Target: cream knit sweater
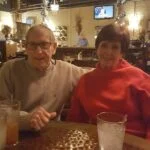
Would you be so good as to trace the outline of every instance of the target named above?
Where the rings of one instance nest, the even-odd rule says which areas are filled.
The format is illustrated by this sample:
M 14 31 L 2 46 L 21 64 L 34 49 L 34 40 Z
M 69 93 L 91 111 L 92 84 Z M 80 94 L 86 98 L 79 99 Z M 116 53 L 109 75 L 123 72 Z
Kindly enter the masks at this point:
M 87 72 L 87 70 L 81 68 L 66 62 L 59 60 L 56 61 L 56 65 L 52 65 L 48 68 L 46 72 L 42 73 L 38 71 L 34 68 L 30 66 L 26 59 L 15 59 L 5 63 L 3 67 L 1 68 L 0 73 L 0 95 L 1 99 L 6 98 L 10 98 L 12 94 L 14 98 L 20 101 L 21 101 L 21 111 L 31 112 L 32 111 L 37 107 L 39 106 L 43 106 L 48 112 L 51 112 L 56 111 L 58 114 L 58 118 L 60 114 L 64 104 L 69 100 L 69 96 L 80 77 L 83 73 Z

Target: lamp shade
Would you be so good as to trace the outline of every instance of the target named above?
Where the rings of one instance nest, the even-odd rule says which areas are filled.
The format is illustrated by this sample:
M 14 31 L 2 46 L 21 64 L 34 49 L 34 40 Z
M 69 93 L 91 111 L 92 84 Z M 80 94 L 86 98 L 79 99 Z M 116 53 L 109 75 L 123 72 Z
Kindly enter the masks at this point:
M 59 9 L 59 5 L 57 4 L 51 4 L 50 7 L 52 11 L 58 11 Z
M 50 4 L 50 7 L 51 11 L 58 11 L 59 9 L 59 5 L 57 1 L 55 0 L 53 2 L 53 3 Z

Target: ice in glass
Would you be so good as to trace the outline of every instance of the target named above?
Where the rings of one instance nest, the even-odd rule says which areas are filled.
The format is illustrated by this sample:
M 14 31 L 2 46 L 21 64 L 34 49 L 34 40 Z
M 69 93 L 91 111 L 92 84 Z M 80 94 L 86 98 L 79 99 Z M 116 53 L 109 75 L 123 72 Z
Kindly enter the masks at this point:
M 99 146 L 101 150 L 122 150 L 123 146 L 124 137 L 125 133 L 125 123 L 127 118 L 126 115 L 116 114 L 118 113 L 107 112 L 103 112 L 97 115 L 97 128 L 98 132 Z

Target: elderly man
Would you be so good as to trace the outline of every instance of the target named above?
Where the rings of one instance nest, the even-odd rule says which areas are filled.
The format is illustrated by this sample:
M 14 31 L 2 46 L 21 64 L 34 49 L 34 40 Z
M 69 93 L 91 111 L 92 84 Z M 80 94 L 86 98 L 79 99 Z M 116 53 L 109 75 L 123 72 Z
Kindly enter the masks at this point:
M 26 51 L 28 58 L 15 59 L 7 62 L 3 66 L 0 71 L 0 99 L 10 99 L 13 95 L 13 98 L 21 101 L 21 111 L 28 112 L 20 114 L 27 114 L 23 116 L 23 125 L 27 124 L 32 128 L 39 130 L 47 124 L 50 120 L 54 118 L 58 119 L 64 104 L 69 98 L 69 96 L 73 88 L 76 84 L 79 78 L 83 73 L 87 71 L 81 68 L 60 60 L 53 60 L 51 55 L 55 54 L 56 49 L 57 45 L 52 31 L 47 27 L 43 25 L 36 25 L 31 27 L 27 33 L 26 38 Z

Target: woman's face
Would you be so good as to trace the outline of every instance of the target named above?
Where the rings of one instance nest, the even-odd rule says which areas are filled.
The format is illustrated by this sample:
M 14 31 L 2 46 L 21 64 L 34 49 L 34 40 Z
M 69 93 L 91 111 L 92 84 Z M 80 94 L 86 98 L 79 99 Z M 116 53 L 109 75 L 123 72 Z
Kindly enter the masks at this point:
M 112 69 L 116 67 L 120 59 L 121 57 L 122 59 L 121 47 L 121 43 L 118 41 L 104 41 L 100 42 L 100 43 L 97 49 L 97 54 L 99 58 L 99 63 L 100 61 L 101 68 L 106 69 Z

